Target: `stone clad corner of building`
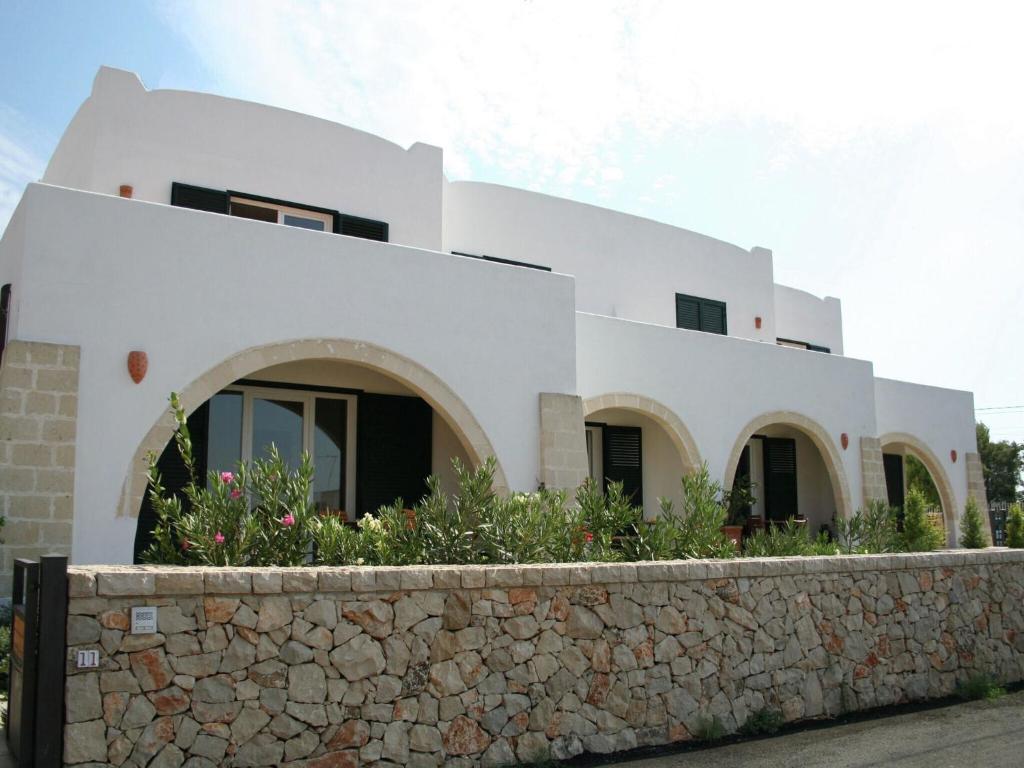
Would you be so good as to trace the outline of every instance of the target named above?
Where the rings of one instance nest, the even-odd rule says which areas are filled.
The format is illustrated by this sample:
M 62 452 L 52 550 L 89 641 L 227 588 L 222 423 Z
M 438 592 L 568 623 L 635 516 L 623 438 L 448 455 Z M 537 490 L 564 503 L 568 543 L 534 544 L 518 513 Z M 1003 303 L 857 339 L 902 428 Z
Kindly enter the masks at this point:
M 12 340 L 5 346 L 0 376 L 0 510 L 7 520 L 3 533 L 2 562 L 0 566 L 0 590 L 9 595 L 13 559 L 49 553 L 70 554 L 73 505 L 78 395 L 79 350 L 77 346 Z
M 215 569 L 160 567 L 74 567 L 70 568 L 65 740 L 65 764 L 142 762 L 211 764 L 292 765 L 310 768 L 372 764 L 491 766 L 562 758 L 688 740 L 714 717 L 731 733 L 764 707 L 792 721 L 947 695 L 967 676 L 981 671 L 1008 683 L 1024 679 L 1024 551 L 993 550 L 902 555 L 485 567 Z M 130 607 L 157 606 L 157 633 L 130 634 Z M 83 649 L 99 650 L 100 668 L 78 670 L 73 659 Z

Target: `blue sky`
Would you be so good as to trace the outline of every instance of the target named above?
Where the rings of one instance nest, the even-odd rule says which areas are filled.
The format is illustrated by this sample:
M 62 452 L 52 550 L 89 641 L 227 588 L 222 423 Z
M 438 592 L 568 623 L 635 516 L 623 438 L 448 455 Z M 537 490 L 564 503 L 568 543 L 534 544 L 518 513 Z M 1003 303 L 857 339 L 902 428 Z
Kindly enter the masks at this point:
M 0 13 L 0 228 L 28 182 L 39 177 L 47 159 L 102 63 L 136 71 L 148 87 L 200 90 L 297 109 L 368 130 L 405 145 L 419 140 L 443 146 L 448 177 L 517 185 L 648 216 L 748 247 L 759 245 L 774 250 L 776 282 L 843 299 L 846 354 L 874 361 L 877 375 L 975 391 L 977 407 L 1024 406 L 1024 364 L 1019 353 L 1024 315 L 1024 103 L 1019 97 L 1024 55 L 1016 39 L 1023 20 L 1013 3 L 861 3 L 844 6 L 818 3 L 552 2 L 256 2 L 59 2 L 4 0 Z M 1024 440 L 1023 409 L 980 413 L 998 438 Z

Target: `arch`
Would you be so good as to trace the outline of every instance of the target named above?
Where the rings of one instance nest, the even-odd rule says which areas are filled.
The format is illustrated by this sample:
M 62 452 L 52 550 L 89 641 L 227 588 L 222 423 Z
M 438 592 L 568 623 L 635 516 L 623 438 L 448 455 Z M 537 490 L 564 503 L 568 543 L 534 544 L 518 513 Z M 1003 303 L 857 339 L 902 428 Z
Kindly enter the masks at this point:
M 898 446 L 909 451 L 923 463 L 931 476 L 939 494 L 948 541 L 954 546 L 957 528 L 957 506 L 951 481 L 937 456 L 923 441 L 908 433 L 892 432 L 878 437 L 882 451 L 888 446 Z
M 689 474 L 699 469 L 701 462 L 695 441 L 683 422 L 673 411 L 655 400 L 641 395 L 629 393 L 611 393 L 589 398 L 583 400 L 583 408 L 585 417 L 602 410 L 615 409 L 636 412 L 650 417 L 665 430 L 676 449 L 682 461 L 685 473 Z
M 386 374 L 400 381 L 414 391 L 445 418 L 474 464 L 478 465 L 495 454 L 491 443 L 475 416 L 450 387 L 433 373 L 415 361 L 374 344 L 346 339 L 304 339 L 253 347 L 233 355 L 207 371 L 179 392 L 182 407 L 188 415 L 226 386 L 259 370 L 276 365 L 312 359 L 334 360 L 352 363 Z M 173 435 L 176 425 L 171 413 L 167 409 L 149 431 L 138 448 L 130 464 L 122 490 L 117 516 L 138 516 L 146 484 L 147 455 L 152 452 L 159 455 Z M 494 483 L 496 492 L 508 492 L 508 482 L 499 461 L 495 469 Z
M 846 473 L 839 450 L 830 435 L 820 424 L 801 414 L 790 411 L 775 411 L 762 414 L 751 421 L 741 430 L 728 459 L 723 480 L 723 487 L 730 488 L 735 475 L 743 449 L 752 435 L 763 429 L 775 425 L 792 427 L 807 435 L 818 450 L 825 465 L 833 491 L 837 516 L 847 520 L 853 513 L 852 498 Z

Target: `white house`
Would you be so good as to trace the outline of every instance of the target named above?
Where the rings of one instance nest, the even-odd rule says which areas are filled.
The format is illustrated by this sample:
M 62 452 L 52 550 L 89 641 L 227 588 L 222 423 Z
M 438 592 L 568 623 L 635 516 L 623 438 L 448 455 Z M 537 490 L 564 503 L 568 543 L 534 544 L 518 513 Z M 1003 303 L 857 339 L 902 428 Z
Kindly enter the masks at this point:
M 132 562 L 143 505 L 146 453 L 163 451 L 171 434 L 167 395 L 179 391 L 191 417 L 203 465 L 213 470 L 259 454 L 271 440 L 290 458 L 309 449 L 317 466 L 316 502 L 355 516 L 397 496 L 414 500 L 430 471 L 451 482 L 450 457 L 473 463 L 496 456 L 499 484 L 510 489 L 573 488 L 587 476 L 619 478 L 652 515 L 659 496 L 676 496 L 680 476 L 704 462 L 725 487 L 742 471 L 757 483 L 758 509 L 772 518 L 804 513 L 816 530 L 873 499 L 901 495 L 901 454 L 913 453 L 926 464 L 940 492 L 949 536 L 969 494 L 984 498 L 970 393 L 875 378 L 871 363 L 844 357 L 840 303 L 774 283 L 772 251 L 742 248 L 658 222 L 528 191 L 445 179 L 440 148 L 415 143 L 407 149 L 348 127 L 284 110 L 199 93 L 147 90 L 133 73 L 104 68 L 57 147 L 41 182 L 29 185 L 0 243 L 5 348 L 0 371 L 0 492 L 8 521 L 2 573 L 10 574 L 11 558 L 64 550 L 77 562 Z M 149 367 L 138 384 L 128 373 L 128 356 L 145 351 Z

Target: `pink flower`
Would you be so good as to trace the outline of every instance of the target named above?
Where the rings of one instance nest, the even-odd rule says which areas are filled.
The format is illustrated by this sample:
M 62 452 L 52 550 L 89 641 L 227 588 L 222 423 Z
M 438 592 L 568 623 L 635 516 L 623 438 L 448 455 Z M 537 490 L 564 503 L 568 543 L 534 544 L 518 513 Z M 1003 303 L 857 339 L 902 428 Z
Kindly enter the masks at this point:
M 586 543 L 590 543 L 592 542 L 594 537 L 592 533 L 590 532 L 585 532 L 584 534 L 584 538 Z
M 219 530 L 214 536 L 214 540 L 216 544 L 224 544 L 225 538 Z
M 191 546 L 191 542 L 186 538 L 181 539 L 181 549 L 186 552 Z
M 242 491 L 237 488 L 233 488 L 230 493 L 230 499 L 238 499 L 242 495 Z
M 280 521 L 283 526 L 288 527 L 292 526 L 295 522 L 295 518 L 289 513 L 282 517 Z
M 220 478 L 223 483 L 227 484 L 232 482 L 234 478 L 233 473 L 229 471 L 225 471 L 220 473 Z

